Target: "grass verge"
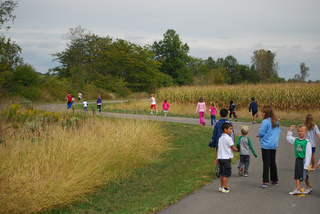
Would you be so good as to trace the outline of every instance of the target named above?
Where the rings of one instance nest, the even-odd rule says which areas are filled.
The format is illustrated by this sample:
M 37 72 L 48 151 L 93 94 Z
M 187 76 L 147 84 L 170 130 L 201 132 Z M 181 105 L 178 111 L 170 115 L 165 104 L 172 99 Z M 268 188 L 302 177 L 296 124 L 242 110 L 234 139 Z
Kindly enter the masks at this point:
M 215 153 L 208 146 L 209 140 L 212 134 L 211 128 L 194 125 L 176 123 L 158 122 L 161 127 L 170 138 L 171 148 L 160 155 L 159 159 L 145 167 L 135 170 L 131 176 L 118 182 L 111 183 L 95 195 L 88 198 L 86 203 L 78 203 L 71 206 L 51 211 L 46 213 L 153 213 L 166 207 L 209 183 L 215 178 L 214 163 Z

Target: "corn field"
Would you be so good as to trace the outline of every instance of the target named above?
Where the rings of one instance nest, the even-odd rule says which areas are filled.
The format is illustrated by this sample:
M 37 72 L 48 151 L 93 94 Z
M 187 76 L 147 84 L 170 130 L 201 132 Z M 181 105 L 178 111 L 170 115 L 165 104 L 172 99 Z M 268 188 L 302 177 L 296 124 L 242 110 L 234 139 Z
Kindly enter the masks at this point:
M 197 103 L 200 97 L 203 97 L 206 103 L 209 104 L 213 100 L 219 108 L 228 107 L 231 100 L 235 103 L 238 109 L 243 108 L 247 108 L 251 101 L 251 97 L 254 97 L 260 107 L 267 105 L 270 105 L 275 108 L 281 110 L 314 110 L 320 108 L 320 83 L 284 83 L 280 84 L 276 84 L 238 85 L 210 86 L 194 86 L 174 87 L 162 88 L 156 91 L 158 101 L 166 99 L 170 102 L 185 103 Z

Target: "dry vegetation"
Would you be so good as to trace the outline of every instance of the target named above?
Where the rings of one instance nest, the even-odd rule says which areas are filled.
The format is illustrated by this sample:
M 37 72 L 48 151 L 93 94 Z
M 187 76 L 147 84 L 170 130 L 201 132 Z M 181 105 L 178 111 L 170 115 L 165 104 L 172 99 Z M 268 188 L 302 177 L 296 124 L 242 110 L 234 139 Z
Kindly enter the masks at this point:
M 320 108 L 320 83 L 284 83 L 280 84 L 268 84 L 246 85 L 207 86 L 199 87 L 201 86 L 179 87 L 162 88 L 157 91 L 157 99 L 159 100 L 168 99 L 169 102 L 173 103 L 197 103 L 200 97 L 204 98 L 206 102 L 215 101 L 220 108 L 223 107 L 229 106 L 230 100 L 233 100 L 238 109 L 247 108 L 250 102 L 250 97 L 255 97 L 260 106 L 270 105 L 279 110 L 290 111 L 294 110 L 297 111 L 304 110 L 306 111 L 318 109 Z
M 92 193 L 99 187 L 113 181 L 130 175 L 130 170 L 148 164 L 158 156 L 166 147 L 166 139 L 163 135 L 160 126 L 151 121 L 120 120 L 90 117 L 82 115 L 62 115 L 58 113 L 45 112 L 40 114 L 37 110 L 21 110 L 19 105 L 12 105 L 9 110 L 1 112 L 1 122 L 0 127 L 1 131 L 0 156 L 0 209 L 2 213 L 31 213 L 44 210 L 59 205 L 69 204 L 77 200 L 83 200 L 85 195 Z

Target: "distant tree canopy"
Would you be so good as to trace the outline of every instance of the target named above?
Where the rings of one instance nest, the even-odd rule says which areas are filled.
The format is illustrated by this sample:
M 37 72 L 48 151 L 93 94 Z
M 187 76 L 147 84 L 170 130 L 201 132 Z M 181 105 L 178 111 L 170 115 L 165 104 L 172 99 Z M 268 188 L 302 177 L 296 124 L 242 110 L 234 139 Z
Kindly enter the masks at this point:
M 160 70 L 163 73 L 171 76 L 178 85 L 187 85 L 192 83 L 192 77 L 190 71 L 187 66 L 188 61 L 189 63 L 189 58 L 188 54 L 189 50 L 189 46 L 187 44 L 183 44 L 179 36 L 173 29 L 169 29 L 163 36 L 164 36 L 163 40 L 156 42 L 152 45 L 152 50 L 155 54 L 155 58 L 157 61 L 162 63 Z
M 160 87 L 163 82 L 165 75 L 158 70 L 162 64 L 154 60 L 154 53 L 150 51 L 148 47 L 142 47 L 124 40 L 118 39 L 114 40 L 109 37 L 100 37 L 94 34 L 84 32 L 80 26 L 70 30 L 68 47 L 63 52 L 54 54 L 55 60 L 59 61 L 60 66 L 54 68 L 50 71 L 58 74 L 60 78 L 70 78 L 74 82 L 78 82 L 79 84 L 92 83 L 109 91 L 118 92 L 126 87 L 133 91 L 153 90 L 153 88 Z
M 276 53 L 273 53 L 269 50 L 260 49 L 253 52 L 252 60 L 252 64 L 257 73 L 259 77 L 259 81 L 262 82 L 276 82 L 283 81 L 278 75 L 277 68 L 278 70 L 278 64 L 276 61 Z

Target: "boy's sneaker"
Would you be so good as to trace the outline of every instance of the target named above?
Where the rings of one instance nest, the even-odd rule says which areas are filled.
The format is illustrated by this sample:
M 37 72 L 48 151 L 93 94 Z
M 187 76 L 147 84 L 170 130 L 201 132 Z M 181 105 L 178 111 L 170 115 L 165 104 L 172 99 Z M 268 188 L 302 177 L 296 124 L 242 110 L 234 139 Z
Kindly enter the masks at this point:
M 154 112 L 151 112 L 151 116 L 153 113 Z
M 237 122 L 237 119 L 235 119 L 235 122 Z
M 302 195 L 301 190 L 297 190 L 296 188 L 291 192 L 288 193 L 291 195 L 301 195 L 301 193 Z
M 303 192 L 303 194 L 308 194 L 312 192 L 313 190 L 313 189 L 310 185 L 310 187 L 307 186 Z
M 221 185 L 219 188 L 219 192 L 222 192 L 223 187 Z
M 267 188 L 267 182 L 263 182 L 262 186 L 260 187 L 264 188 Z
M 243 168 L 238 167 L 239 172 L 238 173 L 241 177 L 243 174 Z
M 228 193 L 230 190 L 227 188 L 222 187 L 222 188 L 221 192 L 224 193 Z
M 230 122 L 232 119 L 233 118 L 229 118 Z
M 271 185 L 278 186 L 279 186 L 279 182 L 277 181 L 273 181 L 272 180 Z
M 247 177 L 248 177 L 248 173 L 244 173 L 244 176 Z
M 253 124 L 255 124 L 255 121 L 253 121 Z

